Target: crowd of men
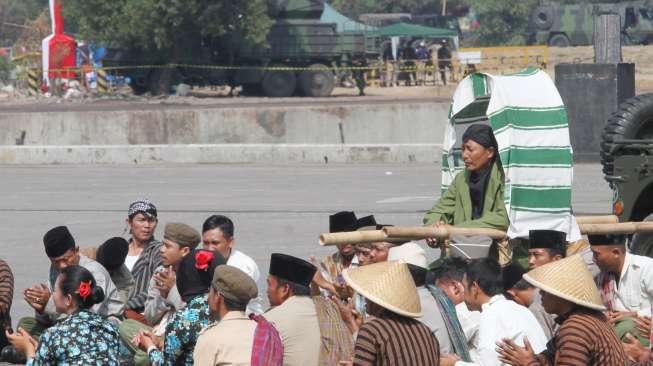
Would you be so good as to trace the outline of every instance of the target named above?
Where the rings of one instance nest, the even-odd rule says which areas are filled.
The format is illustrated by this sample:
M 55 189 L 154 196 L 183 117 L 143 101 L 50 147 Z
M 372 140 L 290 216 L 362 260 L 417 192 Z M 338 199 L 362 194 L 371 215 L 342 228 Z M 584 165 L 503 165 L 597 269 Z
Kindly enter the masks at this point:
M 628 253 L 623 236 L 589 236 L 592 253 L 600 272 L 594 277 L 579 254 L 568 256 L 564 233 L 548 230 L 531 230 L 527 269 L 514 262 L 502 268 L 494 258 L 463 259 L 459 256 L 443 258 L 428 265 L 426 251 L 417 243 L 382 242 L 339 246 L 334 254 L 312 263 L 286 254 L 272 253 L 266 289 L 270 309 L 264 312 L 258 267 L 250 257 L 234 248 L 234 225 L 228 217 L 216 215 L 206 219 L 200 233 L 187 224 L 166 223 L 162 243 L 153 237 L 158 221 L 156 207 L 145 199 L 130 204 L 127 221 L 132 238 L 114 237 L 83 255 L 67 227 L 55 227 L 44 235 L 44 250 L 51 262 L 48 286 L 36 285 L 23 291 L 25 301 L 35 309 L 35 317 L 19 319 L 16 333 L 7 332 L 2 357 L 6 361 L 34 364 L 83 364 L 93 352 L 94 329 L 87 330 L 87 339 L 67 341 L 77 353 L 53 351 L 52 340 L 82 330 L 59 326 L 75 316 L 75 311 L 65 313 L 56 302 L 58 276 L 77 266 L 89 271 L 104 296 L 88 309 L 116 329 L 114 336 L 120 338 L 115 360 L 105 360 L 107 364 L 170 365 L 530 365 L 596 365 L 653 364 L 650 348 L 653 260 Z M 380 229 L 373 216 L 357 218 L 353 212 L 340 212 L 330 216 L 330 232 Z M 14 280 L 6 262 L 0 264 L 0 308 L 6 330 L 12 329 L 10 311 Z
M 208 217 L 199 230 L 185 223 L 166 223 L 162 242 L 153 237 L 159 220 L 155 204 L 141 199 L 129 205 L 126 222 L 130 238 L 112 237 L 98 247 L 80 250 L 67 226 L 54 227 L 43 236 L 44 251 L 51 263 L 47 282 L 23 290 L 23 298 L 34 310 L 34 317 L 21 318 L 14 332 L 10 312 L 14 288 L 12 273 L 7 263 L 0 260 L 0 317 L 5 330 L 1 360 L 32 365 L 289 365 L 407 365 L 414 366 L 515 365 L 594 365 L 598 366 L 653 365 L 651 313 L 653 302 L 653 259 L 629 253 L 625 235 L 592 235 L 578 242 L 567 243 L 567 233 L 553 230 L 533 230 L 519 242 L 527 248 L 527 258 L 501 256 L 496 247 L 507 244 L 483 237 L 451 236 L 447 241 L 427 239 L 427 246 L 437 246 L 444 256 L 429 264 L 426 249 L 419 243 L 402 240 L 337 245 L 337 251 L 325 258 L 306 260 L 282 253 L 272 253 L 265 285 L 255 260 L 236 249 L 234 222 L 221 214 Z M 488 125 L 471 125 L 463 135 L 462 157 L 466 166 L 423 218 L 425 226 L 508 229 L 509 221 L 503 201 L 504 175 L 495 138 Z M 378 230 L 388 225 L 379 224 L 374 216 L 357 217 L 353 211 L 342 211 L 329 216 L 329 232 Z M 265 309 L 262 294 L 266 294 L 270 308 Z

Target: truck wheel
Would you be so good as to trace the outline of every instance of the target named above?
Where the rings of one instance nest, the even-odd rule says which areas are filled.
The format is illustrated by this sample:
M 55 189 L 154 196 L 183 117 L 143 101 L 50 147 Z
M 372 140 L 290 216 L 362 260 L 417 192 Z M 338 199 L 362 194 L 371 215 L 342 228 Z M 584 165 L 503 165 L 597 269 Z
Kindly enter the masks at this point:
M 616 146 L 613 142 L 622 139 L 649 139 L 653 138 L 653 93 L 636 96 L 628 99 L 621 104 L 616 112 L 612 114 L 609 118 L 602 134 L 601 155 L 601 161 L 603 165 L 603 172 L 607 175 L 613 175 L 614 171 L 614 159 L 612 154 Z
M 302 71 L 299 76 L 299 86 L 303 94 L 304 95 L 310 97 L 325 97 L 330 95 L 334 88 L 335 84 L 334 75 L 327 66 L 320 64 L 316 64 L 309 66 L 309 70 Z
M 632 238 L 631 245 L 631 251 L 633 254 L 647 256 L 653 258 L 653 233 L 635 233 Z M 653 221 L 653 213 L 647 217 L 642 221 L 648 222 Z
M 549 30 L 553 23 L 553 11 L 552 7 L 548 6 L 542 6 L 537 8 L 533 14 L 533 22 L 536 27 L 540 30 Z
M 183 81 L 183 77 L 181 73 L 178 69 L 174 68 L 170 69 L 160 68 L 155 68 L 148 76 L 148 88 L 152 95 L 165 95 L 170 94 L 172 87 L 173 86 L 177 85 Z
M 550 38 L 548 42 L 549 46 L 554 47 L 568 47 L 572 44 L 571 43 L 568 37 L 564 34 L 555 34 Z
M 268 70 L 264 76 L 262 82 L 262 89 L 265 95 L 269 97 L 289 97 L 293 94 L 297 85 L 297 80 L 294 71 L 278 70 Z M 285 65 L 275 65 L 271 67 L 288 67 Z
M 130 86 L 132 89 L 134 94 L 136 95 L 140 95 L 144 94 L 149 90 L 148 87 L 148 83 L 147 76 L 139 76 L 137 77 L 136 77 L 131 81 Z
M 247 84 L 242 84 L 242 95 L 249 96 L 261 96 L 262 94 L 261 85 L 259 84 L 255 84 L 249 83 Z

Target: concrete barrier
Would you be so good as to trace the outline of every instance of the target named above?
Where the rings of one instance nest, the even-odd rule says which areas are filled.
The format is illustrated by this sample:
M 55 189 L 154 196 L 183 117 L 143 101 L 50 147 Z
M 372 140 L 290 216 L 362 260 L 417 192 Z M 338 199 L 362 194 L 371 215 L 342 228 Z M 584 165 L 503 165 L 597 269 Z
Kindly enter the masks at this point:
M 361 104 L 338 106 L 316 106 L 224 108 L 137 110 L 99 112 L 78 111 L 45 113 L 0 113 L 0 164 L 120 164 L 185 163 L 312 163 L 335 162 L 344 163 L 367 162 L 438 162 L 449 105 L 441 102 L 407 103 L 398 102 L 387 104 Z

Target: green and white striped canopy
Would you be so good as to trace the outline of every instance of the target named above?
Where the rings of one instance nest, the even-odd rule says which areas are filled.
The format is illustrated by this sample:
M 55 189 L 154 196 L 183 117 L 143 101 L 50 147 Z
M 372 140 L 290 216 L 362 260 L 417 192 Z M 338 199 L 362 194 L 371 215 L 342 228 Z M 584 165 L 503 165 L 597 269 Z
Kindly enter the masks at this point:
M 499 76 L 481 73 L 472 74 L 461 81 L 454 94 L 443 145 L 442 178 L 442 191 L 446 190 L 456 174 L 465 169 L 461 157 L 461 136 L 468 126 L 477 123 L 490 124 L 498 142 L 500 156 L 506 179 L 505 201 L 510 221 L 509 238 L 527 237 L 530 229 L 550 229 L 568 233 L 569 240 L 580 236 L 571 208 L 571 190 L 573 175 L 573 154 L 569 136 L 567 114 L 561 98 L 552 80 L 543 70 L 530 68 L 516 74 Z

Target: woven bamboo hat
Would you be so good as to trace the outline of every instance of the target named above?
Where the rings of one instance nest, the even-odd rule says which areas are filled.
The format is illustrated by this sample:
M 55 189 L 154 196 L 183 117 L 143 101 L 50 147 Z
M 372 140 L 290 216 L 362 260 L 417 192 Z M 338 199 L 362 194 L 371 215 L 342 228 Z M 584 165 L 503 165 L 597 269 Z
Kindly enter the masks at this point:
M 347 284 L 364 297 L 382 307 L 397 314 L 414 318 L 422 316 L 420 302 L 415 284 L 411 276 L 406 264 L 395 261 L 382 262 L 351 269 L 344 269 L 343 276 Z
M 551 294 L 581 306 L 602 311 L 606 309 L 602 302 L 598 289 L 594 281 L 581 256 L 578 254 L 556 261 L 552 262 L 536 268 L 529 272 L 524 274 L 523 278 L 533 285 Z

